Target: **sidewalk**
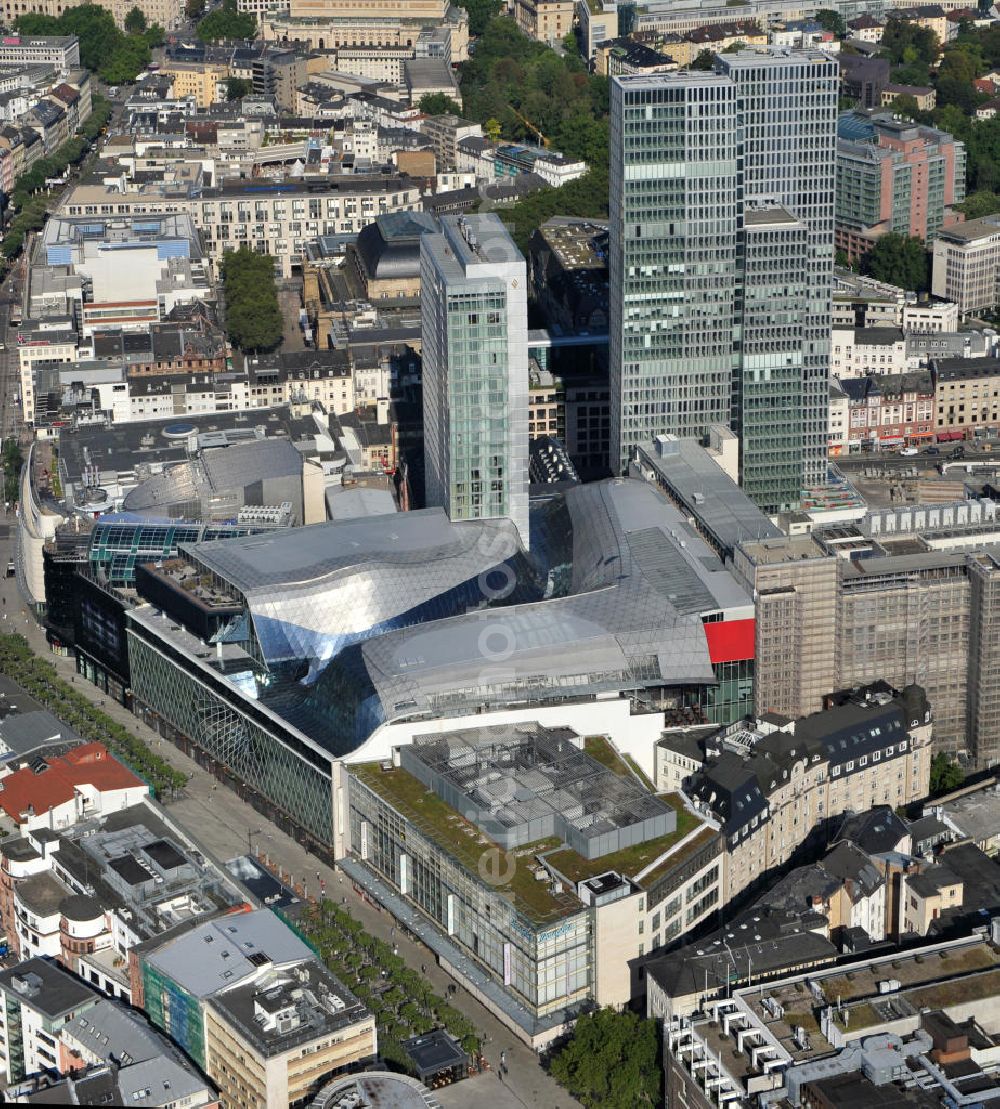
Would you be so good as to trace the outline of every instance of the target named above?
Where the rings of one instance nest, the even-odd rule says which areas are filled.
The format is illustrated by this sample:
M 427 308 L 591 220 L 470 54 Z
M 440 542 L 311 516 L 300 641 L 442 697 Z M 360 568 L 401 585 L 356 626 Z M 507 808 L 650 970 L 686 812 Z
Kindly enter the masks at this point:
M 412 969 L 422 973 L 436 992 L 444 996 L 453 979 L 436 964 L 431 950 L 405 937 L 389 914 L 363 901 L 340 869 L 327 867 L 194 762 L 116 702 L 76 674 L 74 660 L 50 654 L 44 632 L 25 611 L 14 579 L 0 579 L 0 634 L 22 633 L 37 654 L 54 664 L 59 675 L 150 746 L 159 755 L 190 777 L 183 793 L 166 805 L 172 818 L 221 861 L 253 852 L 267 855 L 270 866 L 281 868 L 289 884 L 302 883 L 308 896 L 317 893 L 320 879 L 325 881 L 327 895 L 336 901 L 346 898 L 345 908 L 373 935 L 394 944 Z M 539 1106 L 548 1109 L 574 1109 L 578 1104 L 542 1068 L 533 1052 L 460 986 L 450 1003 L 468 1017 L 485 1036 L 484 1052 L 493 1070 L 434 1094 L 446 1106 L 465 1107 L 484 1100 L 489 1107 Z M 5 565 L 12 549 L 12 529 L 5 537 L 0 528 L 0 563 Z M 500 1050 L 505 1050 L 509 1074 L 502 1083 L 497 1077 Z

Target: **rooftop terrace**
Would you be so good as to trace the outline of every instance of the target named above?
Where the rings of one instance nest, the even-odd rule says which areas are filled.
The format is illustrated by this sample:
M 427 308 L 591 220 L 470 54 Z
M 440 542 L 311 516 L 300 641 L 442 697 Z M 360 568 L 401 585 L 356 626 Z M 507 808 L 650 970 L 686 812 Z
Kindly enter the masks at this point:
M 757 984 L 742 991 L 742 999 L 797 1062 L 835 1050 L 821 1033 L 818 1017 L 821 1005 L 836 1005 L 839 1000 L 847 1017 L 838 1019 L 838 1025 L 846 1035 L 928 1009 L 943 1008 L 1000 995 L 1000 952 L 984 941 L 964 942 L 924 953 L 920 951 L 851 966 L 832 973 L 817 972 L 809 978 L 814 989 L 805 981 L 799 980 L 760 989 Z M 902 989 L 880 995 L 878 983 L 893 979 L 901 983 Z M 784 1013 L 778 1020 L 762 1003 L 768 997 L 779 1004 Z M 795 1027 L 802 1026 L 808 1035 L 808 1049 L 795 1043 Z M 818 1002 L 814 988 L 824 1001 Z

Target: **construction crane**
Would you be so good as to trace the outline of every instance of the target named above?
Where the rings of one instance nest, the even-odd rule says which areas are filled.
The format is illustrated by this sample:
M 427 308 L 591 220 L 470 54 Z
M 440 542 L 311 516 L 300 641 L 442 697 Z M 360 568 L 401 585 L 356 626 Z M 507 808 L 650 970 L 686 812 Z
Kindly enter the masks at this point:
M 526 127 L 536 135 L 538 141 L 544 148 L 548 149 L 550 145 L 550 140 L 546 138 L 537 126 L 529 119 L 512 106 L 509 106 L 511 111 L 524 123 Z

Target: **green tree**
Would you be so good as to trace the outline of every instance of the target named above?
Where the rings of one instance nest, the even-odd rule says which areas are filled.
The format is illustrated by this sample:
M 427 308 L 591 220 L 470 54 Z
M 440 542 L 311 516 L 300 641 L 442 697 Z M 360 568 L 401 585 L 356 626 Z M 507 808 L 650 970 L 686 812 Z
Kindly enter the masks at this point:
M 222 263 L 223 285 L 225 296 L 227 329 L 231 341 L 244 351 L 255 351 L 273 349 L 281 342 L 283 331 L 283 320 L 278 302 L 273 259 L 268 255 L 260 254 L 242 247 L 238 252 L 226 252 Z
M 146 45 L 152 49 L 162 46 L 165 40 L 166 36 L 164 29 L 161 25 L 154 23 L 148 27 L 141 37 L 145 41 Z
M 632 1012 L 604 1008 L 579 1017 L 569 1042 L 552 1058 L 551 1075 L 588 1109 L 637 1109 L 642 1106 L 659 1105 L 661 1101 L 661 1068 L 659 1060 L 660 1038 L 655 1021 L 642 1019 Z
M 28 15 L 20 17 L 17 21 L 18 29 L 27 34 L 75 34 L 79 38 L 82 65 L 95 72 L 106 53 L 125 37 L 116 25 L 110 11 L 93 4 L 83 4 L 66 10 L 57 18 Z
M 256 21 L 252 15 L 238 12 L 236 0 L 223 0 L 222 6 L 211 12 L 202 19 L 197 28 L 197 37 L 204 42 L 213 42 L 252 39 L 256 32 Z
M 4 499 L 13 502 L 19 500 L 19 480 L 23 459 L 17 439 L 12 437 L 5 440 L 0 458 L 4 473 Z
M 195 21 L 199 19 L 204 15 L 206 6 L 206 0 L 186 0 L 184 12 L 187 18 Z
M 930 768 L 929 789 L 932 796 L 950 792 L 961 786 L 966 778 L 961 766 L 942 752 L 933 757 Z
M 843 17 L 838 11 L 830 9 L 822 9 L 816 12 L 816 19 L 823 28 L 823 29 L 832 33 L 839 39 L 844 39 L 847 35 L 847 28 L 846 23 Z
M 937 103 L 942 107 L 952 103 L 966 113 L 971 113 L 982 97 L 972 83 L 986 68 L 981 52 L 972 44 L 953 44 L 946 47 L 934 78 L 937 91 Z
M 95 4 L 83 4 L 66 9 L 58 18 L 27 13 L 17 19 L 17 27 L 23 34 L 38 35 L 75 35 L 79 38 L 81 61 L 86 68 L 97 73 L 109 84 L 121 84 L 133 81 L 136 75 L 150 63 L 150 42 L 140 34 L 126 35 L 116 25 L 109 11 Z M 145 33 L 149 35 L 153 29 L 149 28 Z
M 893 99 L 891 107 L 893 113 L 912 120 L 918 120 L 922 114 L 918 106 L 916 99 L 911 95 L 906 94 L 897 96 Z
M 472 35 L 477 37 L 485 31 L 491 20 L 498 16 L 503 5 L 501 0 L 457 0 L 458 5 L 466 10 L 469 16 L 469 30 Z
M 887 22 L 880 44 L 880 56 L 888 59 L 894 66 L 911 65 L 918 62 L 929 68 L 936 61 L 939 51 L 939 45 L 937 37 L 933 32 L 912 22 L 891 15 Z
M 418 105 L 421 111 L 433 116 L 446 115 L 451 114 L 461 116 L 463 106 L 443 93 L 432 93 L 423 96 L 420 100 Z
M 975 191 L 967 196 L 965 200 L 956 206 L 965 216 L 967 220 L 974 220 L 1000 212 L 1000 194 L 986 189 Z
M 862 268 L 864 272 L 878 279 L 911 291 L 927 291 L 929 276 L 928 258 L 924 244 L 920 239 L 892 232 L 881 236 L 873 247 L 862 259 Z
M 150 49 L 142 37 L 136 36 L 123 36 L 97 68 L 98 75 L 109 85 L 118 85 L 133 81 L 138 74 L 148 66 L 151 58 Z
M 891 69 L 891 78 L 893 83 L 921 87 L 930 87 L 932 80 L 930 67 L 922 61 L 914 61 Z
M 137 7 L 133 7 L 126 15 L 124 21 L 124 28 L 127 33 L 132 34 L 141 34 L 147 30 L 147 20 L 145 15 L 141 9 Z
M 525 197 L 500 213 L 502 218 L 522 252 L 526 252 L 532 231 L 554 215 L 565 215 L 583 218 L 606 218 L 608 213 L 608 174 L 606 160 L 603 164 L 593 165 L 586 175 L 557 189 L 542 189 Z
M 710 71 L 714 69 L 716 53 L 709 49 L 703 49 L 698 54 L 691 62 L 689 68 L 693 70 Z
M 227 101 L 232 101 L 239 100 L 251 93 L 252 89 L 252 83 L 246 79 L 230 76 L 226 80 L 226 97 Z

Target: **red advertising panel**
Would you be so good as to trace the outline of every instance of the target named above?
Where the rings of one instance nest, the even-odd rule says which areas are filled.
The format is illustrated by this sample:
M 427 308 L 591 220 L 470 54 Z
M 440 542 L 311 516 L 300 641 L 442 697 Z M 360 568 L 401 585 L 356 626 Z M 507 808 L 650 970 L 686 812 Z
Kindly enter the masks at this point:
M 711 661 L 713 664 L 751 659 L 755 657 L 755 619 L 747 619 L 707 623 L 703 625 L 705 632 Z

